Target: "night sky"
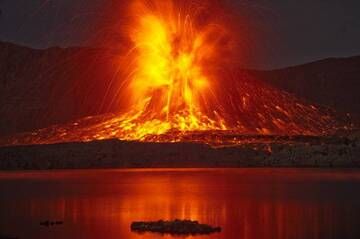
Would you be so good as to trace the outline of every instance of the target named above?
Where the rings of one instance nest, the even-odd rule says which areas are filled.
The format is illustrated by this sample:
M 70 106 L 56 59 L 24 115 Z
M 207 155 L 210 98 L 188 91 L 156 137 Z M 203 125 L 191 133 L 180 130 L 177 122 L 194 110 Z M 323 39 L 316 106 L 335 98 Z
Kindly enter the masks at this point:
M 303 63 L 329 57 L 338 57 L 360 55 L 360 0 L 227 0 L 225 5 L 240 17 L 244 17 L 251 23 L 252 31 L 257 33 L 259 40 L 255 41 L 249 40 L 247 44 L 251 53 L 247 58 L 242 60 L 243 65 L 247 67 L 264 69 L 281 67 Z M 111 0 L 0 0 L 0 40 L 13 42 L 37 48 L 44 48 L 54 46 L 68 46 L 89 45 L 97 29 L 94 23 L 104 18 L 102 10 Z

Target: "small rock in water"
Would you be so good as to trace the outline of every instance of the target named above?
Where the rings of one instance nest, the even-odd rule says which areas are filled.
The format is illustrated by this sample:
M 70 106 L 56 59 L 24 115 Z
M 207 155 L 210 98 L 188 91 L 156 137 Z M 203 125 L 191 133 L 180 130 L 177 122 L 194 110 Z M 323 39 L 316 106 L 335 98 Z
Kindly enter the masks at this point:
M 52 226 L 59 225 L 63 225 L 64 222 L 62 221 L 52 221 L 48 220 L 46 221 L 40 222 L 40 225 L 43 226 L 49 227 Z
M 164 220 L 145 222 L 133 222 L 131 225 L 131 230 L 137 232 L 152 232 L 168 234 L 181 235 L 194 235 L 209 234 L 217 232 L 221 232 L 221 227 L 215 227 L 205 224 L 201 224 L 197 221 L 185 220 L 181 220 L 177 219 L 172 221 L 162 221 Z

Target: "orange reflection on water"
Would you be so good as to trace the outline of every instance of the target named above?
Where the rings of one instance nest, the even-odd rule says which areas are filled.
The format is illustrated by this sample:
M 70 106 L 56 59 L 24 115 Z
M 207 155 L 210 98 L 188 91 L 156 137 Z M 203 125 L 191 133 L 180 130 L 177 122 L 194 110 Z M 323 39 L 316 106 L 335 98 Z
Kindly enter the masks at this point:
M 360 230 L 356 225 L 358 214 L 360 210 L 360 173 L 350 171 L 292 170 L 288 169 L 272 170 L 263 169 L 213 170 L 165 170 L 110 170 L 36 173 L 28 174 L 0 174 L 0 231 L 24 238 L 135 238 L 159 238 L 160 234 L 137 234 L 130 231 L 131 221 L 144 220 L 172 219 L 176 218 L 198 220 L 203 223 L 222 226 L 223 230 L 220 234 L 195 238 L 243 238 L 247 239 L 264 238 L 286 239 L 291 238 L 337 238 L 358 238 Z M 48 219 L 61 219 L 66 223 L 62 226 L 47 229 L 40 227 L 39 222 Z M 168 235 L 161 238 L 173 238 Z

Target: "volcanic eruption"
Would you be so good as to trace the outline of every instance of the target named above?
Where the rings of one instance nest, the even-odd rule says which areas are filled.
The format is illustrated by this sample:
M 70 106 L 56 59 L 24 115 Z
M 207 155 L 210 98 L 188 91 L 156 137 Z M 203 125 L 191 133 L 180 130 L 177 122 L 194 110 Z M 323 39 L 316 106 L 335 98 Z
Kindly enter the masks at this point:
M 204 69 L 216 56 L 216 49 L 223 39 L 221 26 L 205 25 L 199 30 L 192 20 L 192 16 L 185 12 L 178 12 L 171 1 L 163 1 L 150 8 L 142 2 L 136 2 L 133 8 L 142 15 L 134 19 L 134 27 L 129 34 L 134 46 L 130 55 L 133 60 L 126 91 L 130 93 L 129 105 L 134 109 L 127 113 L 121 128 L 126 129 L 128 132 L 125 138 L 134 139 L 141 139 L 148 134 L 162 134 L 170 130 L 188 131 L 203 130 L 226 129 L 223 120 L 214 108 L 210 115 L 207 106 L 213 93 L 213 77 Z
M 217 18 L 203 17 L 204 6 L 193 4 L 188 5 L 169 0 L 163 1 L 144 1 L 136 0 L 130 6 L 131 18 L 128 29 L 124 31 L 133 46 L 124 57 L 124 61 L 119 63 L 126 76 L 121 82 L 121 96 L 127 99 L 122 113 L 88 117 L 65 125 L 59 125 L 5 139 L 1 144 L 46 144 L 64 142 L 100 140 L 114 138 L 125 140 L 160 142 L 198 141 L 211 144 L 222 142 L 229 136 L 232 143 L 240 143 L 235 135 L 316 135 L 329 134 L 343 126 L 329 109 L 315 106 L 298 99 L 287 93 L 276 89 L 247 75 L 245 71 L 237 70 L 235 63 L 229 66 L 234 45 L 231 36 L 237 33 L 230 32 Z

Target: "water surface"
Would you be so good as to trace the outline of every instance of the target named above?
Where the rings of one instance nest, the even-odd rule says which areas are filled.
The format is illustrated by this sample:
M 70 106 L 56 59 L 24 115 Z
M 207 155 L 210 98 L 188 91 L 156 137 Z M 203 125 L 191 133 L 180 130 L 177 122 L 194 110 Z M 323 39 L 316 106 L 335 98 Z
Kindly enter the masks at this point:
M 233 238 L 252 239 L 271 238 L 282 239 L 341 238 L 356 239 L 360 238 L 360 170 L 286 169 L 162 169 L 160 170 L 90 170 L 0 173 L 0 234 L 13 235 L 22 238 L 84 238 L 88 239 L 103 238 L 110 239 L 127 238 L 174 238 L 168 235 L 151 234 L 147 233 L 141 235 L 130 231 L 131 221 L 144 220 L 173 219 L 177 218 L 195 220 L 224 228 L 221 233 L 208 236 L 197 236 L 188 238 Z M 49 220 L 64 220 L 65 225 L 48 228 L 39 225 L 40 221 Z

